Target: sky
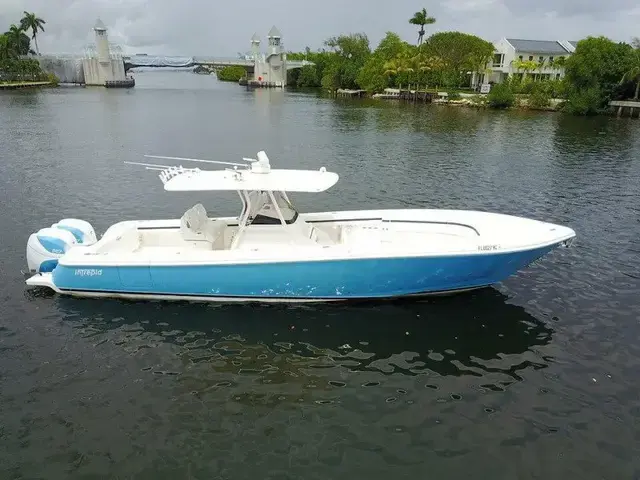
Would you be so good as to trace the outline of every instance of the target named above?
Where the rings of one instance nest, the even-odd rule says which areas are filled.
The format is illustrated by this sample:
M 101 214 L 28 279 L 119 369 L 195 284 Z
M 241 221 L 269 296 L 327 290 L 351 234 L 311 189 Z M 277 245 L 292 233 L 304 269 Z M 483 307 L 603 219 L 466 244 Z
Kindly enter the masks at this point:
M 86 45 L 93 42 L 92 28 L 98 17 L 107 25 L 110 41 L 120 45 L 126 54 L 145 53 L 152 55 L 205 56 L 235 56 L 250 50 L 250 38 L 256 32 L 265 44 L 268 31 L 275 24 L 281 32 L 286 50 L 299 51 L 308 46 L 313 50 L 319 49 L 328 37 L 345 33 L 363 32 L 368 35 L 373 49 L 387 31 L 394 31 L 407 41 L 414 42 L 417 38 L 417 28 L 409 24 L 408 20 L 414 12 L 424 7 L 436 20 L 435 24 L 426 27 L 427 35 L 441 31 L 460 31 L 477 35 L 489 41 L 498 41 L 501 37 L 555 40 L 578 40 L 589 35 L 604 35 L 617 41 L 630 41 L 632 37 L 640 37 L 640 2 L 636 0 L 447 0 L 440 1 L 382 0 L 324 0 L 320 1 L 290 0 L 246 0 L 240 1 L 198 0 L 0 0 L 0 29 L 6 30 L 11 23 L 18 23 L 24 10 L 33 12 L 46 21 L 45 32 L 39 34 L 38 41 L 41 53 L 82 53 Z

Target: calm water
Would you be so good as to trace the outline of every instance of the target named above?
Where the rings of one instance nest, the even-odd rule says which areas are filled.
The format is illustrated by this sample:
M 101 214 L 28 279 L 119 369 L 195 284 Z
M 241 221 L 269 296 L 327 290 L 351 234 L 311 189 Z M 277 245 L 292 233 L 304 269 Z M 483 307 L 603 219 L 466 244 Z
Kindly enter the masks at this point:
M 0 100 L 0 478 L 271 478 L 275 479 L 408 478 L 640 478 L 640 121 L 610 118 L 580 119 L 544 114 L 478 112 L 468 109 L 339 102 L 295 92 L 255 91 L 217 83 L 213 77 L 173 72 L 137 73 L 137 87 L 129 91 L 69 88 L 38 92 L 4 92 Z M 164 192 L 156 175 L 121 162 L 143 160 L 143 153 L 231 160 L 265 148 L 275 166 L 327 167 L 342 175 L 339 184 L 327 193 L 293 198 L 302 210 L 417 207 L 481 209 L 528 216 L 569 225 L 579 233 L 574 248 L 557 252 L 502 284 L 476 293 L 422 302 L 343 307 L 247 307 L 68 299 L 25 289 L 21 273 L 28 234 L 69 215 L 89 220 L 100 232 L 122 219 L 178 217 L 196 201 L 202 201 L 213 215 L 236 215 L 240 206 L 234 194 L 205 194 L 198 198 Z

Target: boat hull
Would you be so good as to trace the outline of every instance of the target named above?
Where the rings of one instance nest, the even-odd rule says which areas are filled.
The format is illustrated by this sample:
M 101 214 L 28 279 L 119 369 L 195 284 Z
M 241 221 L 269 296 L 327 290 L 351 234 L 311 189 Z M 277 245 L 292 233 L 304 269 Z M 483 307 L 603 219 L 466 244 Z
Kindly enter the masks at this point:
M 334 301 L 360 299 L 379 299 L 448 293 L 485 287 L 501 281 L 540 258 L 559 245 L 560 243 L 522 251 L 459 255 L 392 258 L 327 260 L 264 263 L 196 265 L 119 266 L 79 265 L 68 266 L 60 264 L 49 274 L 36 275 L 26 282 L 32 285 L 48 286 L 61 294 L 102 297 L 153 298 L 166 300 L 251 301 L 300 302 Z

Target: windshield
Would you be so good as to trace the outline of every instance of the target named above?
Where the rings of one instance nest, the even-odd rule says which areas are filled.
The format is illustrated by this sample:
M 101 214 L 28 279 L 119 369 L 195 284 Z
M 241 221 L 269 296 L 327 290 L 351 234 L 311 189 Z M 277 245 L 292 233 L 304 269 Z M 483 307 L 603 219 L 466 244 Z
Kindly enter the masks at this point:
M 249 197 L 251 204 L 251 210 L 252 214 L 249 217 L 247 224 L 259 225 L 282 224 L 278 213 L 267 191 L 257 191 L 249 193 Z M 286 224 L 290 224 L 295 223 L 298 213 L 293 205 L 288 201 L 283 192 L 273 192 L 273 196 Z

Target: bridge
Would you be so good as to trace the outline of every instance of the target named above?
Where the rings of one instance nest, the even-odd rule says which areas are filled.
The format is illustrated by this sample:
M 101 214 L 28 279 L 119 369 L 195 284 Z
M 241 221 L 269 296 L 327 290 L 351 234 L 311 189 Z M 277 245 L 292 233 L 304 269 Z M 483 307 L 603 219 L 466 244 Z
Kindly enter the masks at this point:
M 87 46 L 84 55 L 47 55 L 35 57 L 44 71 L 55 74 L 62 83 L 69 83 L 107 86 L 111 81 L 135 83 L 125 72 L 136 67 L 165 68 L 188 68 L 196 66 L 206 66 L 213 70 L 229 66 L 238 66 L 247 69 L 248 82 L 254 86 L 277 87 L 285 87 L 287 83 L 286 71 L 315 64 L 309 61 L 287 60 L 282 40 L 282 35 L 276 27 L 272 27 L 267 36 L 268 44 L 266 53 L 261 53 L 260 48 L 261 39 L 255 33 L 251 39 L 251 54 L 241 54 L 237 57 L 153 56 L 144 54 L 130 55 L 123 55 L 122 50 L 118 45 L 111 44 L 108 40 L 106 26 L 98 19 L 93 29 L 96 36 L 96 44 Z
M 139 67 L 162 68 L 187 68 L 201 65 L 216 68 L 220 68 L 228 66 L 241 66 L 250 69 L 255 66 L 255 60 L 250 56 L 239 57 L 235 58 L 231 57 L 202 57 L 198 56 L 190 57 L 160 56 L 140 55 L 123 56 L 126 70 Z M 305 60 L 299 61 L 286 61 L 287 70 L 301 68 L 308 65 L 314 65 L 314 63 Z

